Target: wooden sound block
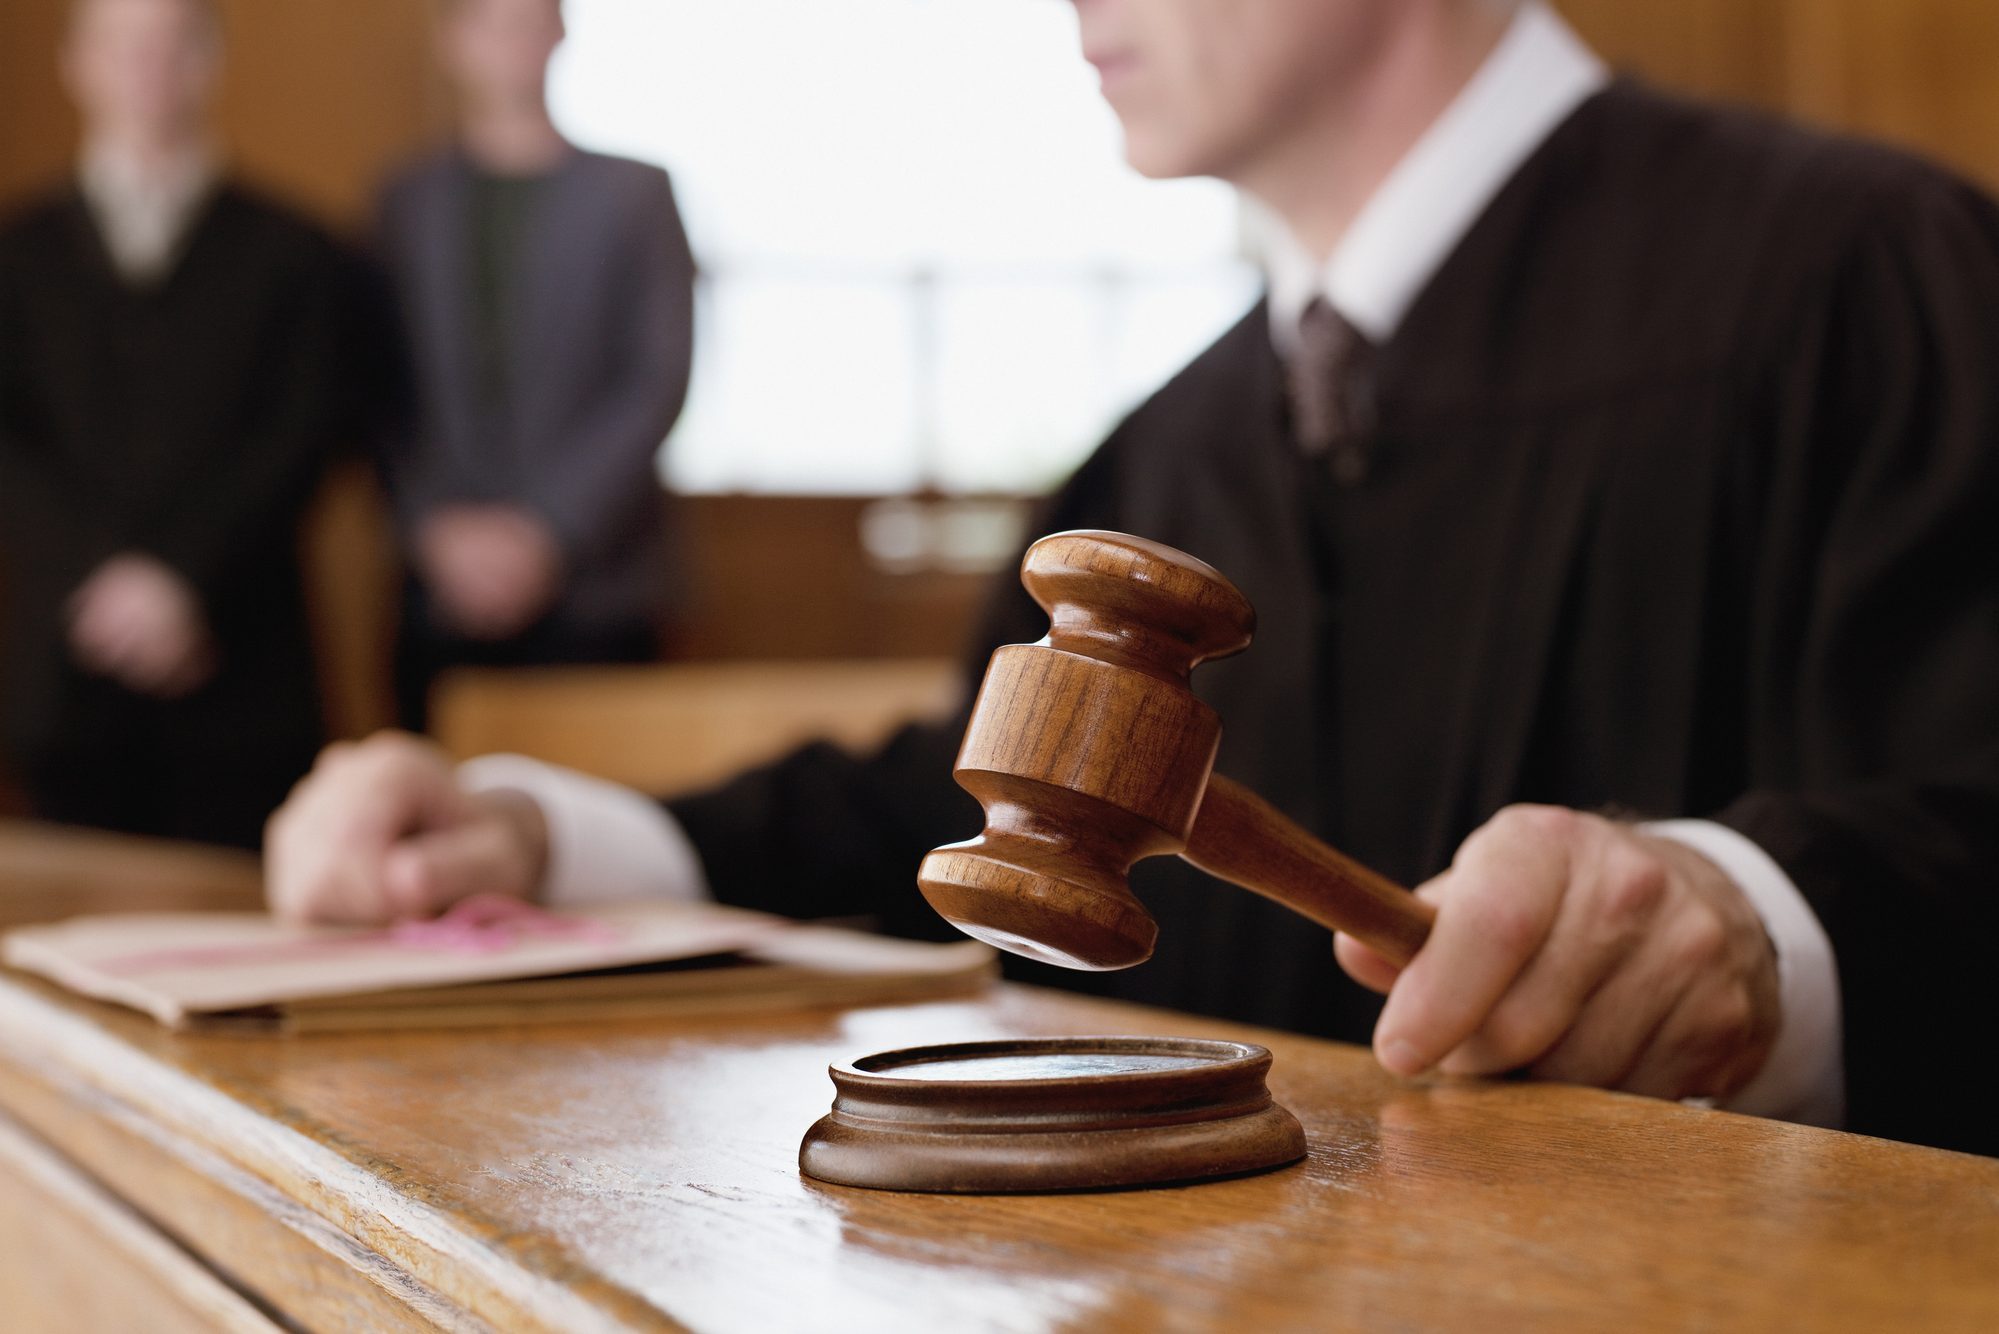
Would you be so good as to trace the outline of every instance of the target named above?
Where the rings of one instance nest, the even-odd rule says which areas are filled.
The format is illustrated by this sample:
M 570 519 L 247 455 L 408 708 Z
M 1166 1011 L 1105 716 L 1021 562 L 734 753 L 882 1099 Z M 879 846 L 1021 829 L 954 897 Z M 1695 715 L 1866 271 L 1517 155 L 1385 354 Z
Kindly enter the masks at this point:
M 1307 1152 L 1300 1122 L 1271 1099 L 1265 1080 L 1273 1058 L 1261 1045 L 1198 1039 L 1087 1037 L 976 1042 L 893 1050 L 828 1068 L 837 1091 L 831 1111 L 807 1132 L 799 1153 L 804 1174 L 839 1185 L 913 1192 L 1001 1193 L 1120 1188 L 1247 1174 L 1296 1162 Z

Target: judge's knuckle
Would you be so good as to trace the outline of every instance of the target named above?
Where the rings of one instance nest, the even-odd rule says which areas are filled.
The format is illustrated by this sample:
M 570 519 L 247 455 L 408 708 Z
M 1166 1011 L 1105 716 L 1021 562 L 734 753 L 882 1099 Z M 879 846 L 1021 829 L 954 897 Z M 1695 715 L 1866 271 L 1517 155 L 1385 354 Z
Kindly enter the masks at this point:
M 1706 1008 L 1703 1027 L 1709 1039 L 1721 1054 L 1731 1053 L 1751 1041 L 1756 1031 L 1755 1008 L 1746 990 L 1739 987 L 1728 987 L 1719 992 Z
M 1529 1071 L 1537 1080 L 1590 1085 L 1606 1085 L 1617 1063 L 1603 1044 L 1578 1041 L 1565 1041 L 1529 1065 Z
M 1670 1056 L 1672 1065 L 1681 1071 L 1677 1088 L 1669 1096 L 1711 1095 L 1720 1092 L 1719 1072 L 1736 1063 L 1741 1054 L 1740 1044 L 1730 1040 L 1719 1027 L 1705 1026 L 1679 1035 Z
M 1673 961 L 1683 973 L 1704 972 L 1724 963 L 1729 951 L 1729 933 L 1719 917 L 1705 911 L 1695 911 L 1685 916 L 1678 930 L 1672 956 Z
M 1460 913 L 1469 920 L 1475 934 L 1489 946 L 1509 955 L 1523 957 L 1533 952 L 1542 939 L 1541 918 L 1532 905 L 1513 895 L 1492 892 L 1464 896 L 1457 904 Z
M 1395 1030 L 1404 1038 L 1420 1046 L 1427 1046 L 1436 1042 L 1440 1034 L 1455 1032 L 1460 1026 L 1460 1015 L 1449 999 L 1432 991 L 1413 991 L 1394 998 Z
M 1658 858 L 1641 850 L 1632 849 L 1615 852 L 1608 858 L 1598 891 L 1600 910 L 1605 918 L 1616 924 L 1627 925 L 1642 921 L 1654 915 L 1665 902 L 1670 882 L 1669 870 Z
M 349 769 L 358 781 L 378 782 L 395 779 L 426 771 L 438 762 L 430 742 L 403 732 L 385 731 L 374 735 L 359 744 Z
M 313 768 L 317 772 L 322 773 L 337 769 L 351 762 L 357 750 L 357 743 L 344 739 L 335 741 L 323 747 L 316 758 Z
M 1523 803 L 1508 806 L 1500 810 L 1489 823 L 1491 830 L 1510 839 L 1548 843 L 1570 841 L 1576 836 L 1580 818 L 1576 812 L 1563 807 Z
M 1558 1015 L 1547 1005 L 1508 1000 L 1497 1007 L 1480 1030 L 1480 1038 L 1500 1068 L 1515 1069 L 1528 1065 L 1546 1052 L 1561 1035 L 1564 1027 Z
M 403 760 L 418 752 L 422 744 L 417 738 L 408 733 L 394 730 L 376 732 L 361 743 L 360 749 L 378 762 L 389 762 Z
M 381 896 L 377 887 L 364 882 L 356 875 L 335 873 L 320 876 L 303 902 L 303 915 L 309 920 L 325 923 L 359 924 L 387 920 L 377 907 Z

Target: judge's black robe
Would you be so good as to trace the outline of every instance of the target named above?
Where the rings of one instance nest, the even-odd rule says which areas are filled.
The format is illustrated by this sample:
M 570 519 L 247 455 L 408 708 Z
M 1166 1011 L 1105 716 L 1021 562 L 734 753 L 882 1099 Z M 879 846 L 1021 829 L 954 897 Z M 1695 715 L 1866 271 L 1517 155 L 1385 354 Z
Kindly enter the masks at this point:
M 1257 643 L 1194 677 L 1225 723 L 1219 766 L 1340 847 L 1409 884 L 1439 872 L 1471 829 L 1512 801 L 1719 819 L 1768 849 L 1805 893 L 1833 939 L 1842 984 L 1851 1129 L 1999 1153 L 1999 1108 L 1989 1071 L 1999 979 L 1988 959 L 1999 925 L 1999 211 L 1969 188 L 1901 155 L 1677 102 L 1619 83 L 1581 107 L 1506 186 L 1379 352 L 1366 478 L 1341 486 L 1291 446 L 1266 309 L 1259 307 L 1127 420 L 1054 500 L 1041 527 L 1126 529 L 1189 550 L 1236 580 L 1260 611 Z M 904 734 L 865 763 L 819 748 L 674 806 L 722 897 L 805 915 L 875 912 L 904 930 L 923 925 L 911 872 L 925 848 L 978 830 L 979 812 L 946 782 L 961 724 Z M 1133 873 L 1162 927 L 1155 959 L 1127 973 L 1076 976 L 1023 966 L 1018 975 L 1254 1022 L 1365 1041 L 1379 1003 L 1338 973 L 1323 930 L 1168 860 Z M 1046 619 L 1012 586 L 1001 592 L 970 666 L 974 680 L 992 644 L 1041 636 Z
M 80 191 L 70 187 L 24 209 L 0 231 L 0 564 L 4 564 L 4 742 L 31 798 L 46 815 L 143 832 L 256 846 L 263 818 L 309 764 L 323 733 L 296 552 L 299 519 L 343 421 L 352 343 L 343 280 L 350 272 L 330 241 L 302 219 L 239 188 L 222 186 L 200 211 L 170 272 L 155 285 L 134 286 L 117 275 Z M 217 642 L 220 669 L 208 684 L 181 701 L 146 698 L 81 670 L 68 648 L 66 602 L 109 556 L 144 552 L 170 565 L 194 587 Z

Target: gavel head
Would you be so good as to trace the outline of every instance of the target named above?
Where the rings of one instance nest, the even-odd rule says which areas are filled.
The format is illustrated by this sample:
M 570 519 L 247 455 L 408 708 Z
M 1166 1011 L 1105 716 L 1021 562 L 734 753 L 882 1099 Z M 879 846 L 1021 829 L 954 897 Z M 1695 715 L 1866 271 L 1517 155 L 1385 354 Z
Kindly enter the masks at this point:
M 1128 870 L 1140 858 L 1184 849 L 1214 764 L 1220 734 L 1219 718 L 1188 689 L 1193 666 L 1247 648 L 1254 628 L 1254 611 L 1243 595 L 1216 570 L 1172 548 L 1122 533 L 1077 531 L 1046 536 L 1031 546 L 1022 565 L 1022 582 L 1051 618 L 1050 634 L 1036 644 L 1002 646 L 991 659 L 955 768 L 956 779 L 985 809 L 986 827 L 979 837 L 932 851 L 919 868 L 918 883 L 932 907 L 961 930 L 1005 950 L 1072 968 L 1102 970 L 1133 966 L 1151 956 L 1157 925 L 1127 885 Z

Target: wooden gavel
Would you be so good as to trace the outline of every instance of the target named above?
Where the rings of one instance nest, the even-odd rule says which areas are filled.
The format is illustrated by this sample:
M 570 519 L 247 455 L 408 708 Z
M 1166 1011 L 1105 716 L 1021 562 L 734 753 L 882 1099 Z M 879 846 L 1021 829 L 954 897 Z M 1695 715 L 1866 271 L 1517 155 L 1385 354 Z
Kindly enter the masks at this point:
M 1022 565 L 1022 582 L 1051 619 L 1050 633 L 1039 643 L 999 647 L 991 659 L 953 772 L 985 810 L 986 827 L 978 837 L 930 852 L 918 871 L 919 886 L 933 907 L 963 932 L 1017 954 L 1077 969 L 1104 970 L 1131 967 L 1151 957 L 1158 925 L 1128 887 L 1128 869 L 1142 857 L 1175 854 L 1210 874 L 1268 897 L 1320 924 L 1348 933 L 1397 963 L 1407 963 L 1426 939 L 1435 911 L 1401 887 L 1320 842 L 1246 787 L 1212 772 L 1220 737 L 1220 719 L 1188 686 L 1194 666 L 1247 648 L 1256 618 L 1248 600 L 1215 569 L 1171 547 L 1119 533 L 1079 531 L 1046 536 L 1031 546 Z

